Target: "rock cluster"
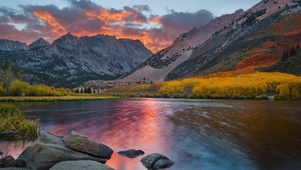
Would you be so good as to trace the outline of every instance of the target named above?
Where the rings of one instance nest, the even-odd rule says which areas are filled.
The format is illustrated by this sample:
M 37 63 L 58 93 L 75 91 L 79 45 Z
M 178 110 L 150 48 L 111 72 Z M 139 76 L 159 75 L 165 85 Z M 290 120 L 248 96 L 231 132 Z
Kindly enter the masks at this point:
M 110 159 L 113 152 L 113 150 L 103 144 L 96 142 L 75 132 L 72 132 L 64 137 L 60 137 L 50 134 L 51 133 L 42 134 L 38 140 L 24 150 L 19 157 L 19 159 L 24 160 L 28 166 L 38 170 L 41 169 L 48 169 L 61 162 L 68 161 L 77 161 L 81 160 L 81 161 L 85 160 L 94 161 L 105 164 L 108 159 Z M 90 151 L 94 149 L 96 150 L 91 153 Z M 76 147 L 76 150 L 72 149 Z M 78 146 L 75 145 L 78 144 Z
M 113 170 L 112 168 L 105 165 L 106 161 L 110 159 L 113 153 L 112 149 L 104 144 L 95 141 L 76 132 L 72 131 L 71 133 L 62 137 L 47 133 L 41 134 L 38 140 L 33 143 L 21 153 L 18 159 L 14 160 L 14 158 L 10 156 L 0 159 L 0 168 L 6 167 L 7 170 L 13 170 L 19 167 L 26 169 L 42 170 L 46 169 L 55 170 L 80 170 L 84 169 L 97 170 Z M 162 169 L 170 167 L 175 163 L 165 156 L 158 153 L 153 153 L 144 157 L 139 161 L 148 169 Z M 128 149 L 130 150 L 120 151 L 117 154 L 130 158 L 135 158 L 144 154 L 145 153 L 141 150 Z M 0 149 L 0 155 L 2 156 L 2 152 Z

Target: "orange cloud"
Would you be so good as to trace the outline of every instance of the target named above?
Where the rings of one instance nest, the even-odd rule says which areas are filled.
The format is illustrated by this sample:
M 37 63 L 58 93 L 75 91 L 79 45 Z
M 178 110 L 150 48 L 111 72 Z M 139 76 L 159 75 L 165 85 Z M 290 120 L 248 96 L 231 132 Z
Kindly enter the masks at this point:
M 39 10 L 40 11 L 35 11 L 34 10 L 33 15 L 49 24 L 53 29 L 52 30 L 53 32 L 60 33 L 65 32 L 65 28 L 59 23 L 58 23 L 56 19 L 52 14 L 47 11 Z
M 119 10 L 115 9 L 107 9 L 91 1 L 83 0 L 68 0 L 69 6 L 63 8 L 59 8 L 54 5 L 37 6 L 35 5 L 21 6 L 22 11 L 9 11 L 0 6 L 0 15 L 1 19 L 0 24 L 1 31 L 6 33 L 4 38 L 15 40 L 20 40 L 17 38 L 22 37 L 22 40 L 29 44 L 41 37 L 45 38 L 51 42 L 63 35 L 69 32 L 77 36 L 91 36 L 99 34 L 104 34 L 113 35 L 119 38 L 138 39 L 148 48 L 152 51 L 156 52 L 172 44 L 175 38 L 179 36 L 180 34 L 188 31 L 192 28 L 208 23 L 210 19 L 213 19 L 213 15 L 209 11 L 201 10 L 194 13 L 172 12 L 162 16 L 150 14 L 151 11 L 148 5 L 135 5 L 131 7 L 126 6 Z M 16 23 L 16 25 L 21 24 L 25 25 L 24 29 L 20 30 L 16 26 L 12 25 L 12 21 Z M 23 16 L 18 15 L 18 13 L 23 13 Z

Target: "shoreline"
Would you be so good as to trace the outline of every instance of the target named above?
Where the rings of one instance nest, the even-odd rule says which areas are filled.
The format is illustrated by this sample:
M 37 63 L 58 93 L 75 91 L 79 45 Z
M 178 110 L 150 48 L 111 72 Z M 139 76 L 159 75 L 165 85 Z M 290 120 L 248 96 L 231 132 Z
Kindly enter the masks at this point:
M 86 101 L 101 100 L 105 100 L 116 99 L 119 97 L 109 96 L 0 96 L 0 102 L 48 102 L 67 101 Z

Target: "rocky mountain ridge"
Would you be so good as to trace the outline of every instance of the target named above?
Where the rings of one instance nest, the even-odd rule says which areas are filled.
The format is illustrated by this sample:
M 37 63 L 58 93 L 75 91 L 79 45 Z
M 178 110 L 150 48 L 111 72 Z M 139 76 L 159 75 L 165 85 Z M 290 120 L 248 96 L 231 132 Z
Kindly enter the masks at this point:
M 140 81 L 144 78 L 150 79 L 152 81 L 163 81 L 168 74 L 170 72 L 174 69 L 179 65 L 184 62 L 190 58 L 194 49 L 203 43 L 212 36 L 213 33 L 221 29 L 226 25 L 230 24 L 239 18 L 244 12 L 243 10 L 238 10 L 232 14 L 227 14 L 217 18 L 209 22 L 206 26 L 202 26 L 198 28 L 194 28 L 187 33 L 181 34 L 174 42 L 171 46 L 158 52 L 145 62 L 132 73 L 120 81 Z
M 238 74 L 254 72 L 258 69 L 271 66 L 279 61 L 284 50 L 292 45 L 299 44 L 301 43 L 300 24 L 294 22 L 301 19 L 301 7 L 296 5 L 288 6 L 285 3 L 285 7 L 281 8 L 278 7 L 279 11 L 272 14 L 268 13 L 266 17 L 263 17 L 264 14 L 258 15 L 258 11 L 254 13 L 247 13 L 245 20 L 237 20 L 241 24 L 236 24 L 226 27 L 208 40 L 194 51 L 190 58 L 168 74 L 166 78 L 168 80 L 194 76 L 206 76 L 212 74 L 231 71 L 234 74 Z
M 26 50 L 28 49 L 28 45 L 27 47 L 26 43 L 24 43 L 17 41 L 13 41 L 4 39 L 0 39 L 0 51 L 11 51 L 22 50 Z
M 252 36 L 253 33 L 259 32 L 266 27 L 281 19 L 280 15 L 284 15 L 288 10 L 294 10 L 289 14 L 296 13 L 300 13 L 297 8 L 299 1 L 291 0 L 264 0 L 255 5 L 247 11 L 239 10 L 234 13 L 219 17 L 213 20 L 205 26 L 198 28 L 194 28 L 190 31 L 179 36 L 171 46 L 157 53 L 140 66 L 132 73 L 119 81 L 124 82 L 140 81 L 143 79 L 149 79 L 152 81 L 161 81 L 193 76 L 200 75 L 207 75 L 224 71 L 235 70 L 239 61 L 251 56 L 251 54 L 240 52 L 242 48 L 247 51 L 248 49 L 255 48 L 257 43 L 269 38 L 268 32 L 264 35 L 260 34 L 256 37 Z M 223 64 L 218 65 L 222 60 L 222 58 L 229 58 L 226 62 L 231 63 L 226 66 Z M 249 41 L 249 46 L 247 46 L 245 42 L 248 37 L 255 41 Z M 277 55 L 273 54 L 274 56 L 273 61 L 267 61 L 272 63 L 277 61 Z M 282 53 L 282 51 L 273 51 L 273 53 Z M 232 53 L 237 55 L 235 57 L 231 57 Z M 285 15 L 285 17 L 289 17 L 289 15 Z M 298 25 L 294 28 L 297 29 Z
M 151 56 L 152 52 L 146 48 L 144 46 L 139 40 L 120 39 L 116 39 L 116 37 L 107 35 L 102 35 L 79 37 L 74 36 L 69 33 L 55 40 L 51 45 L 43 39 L 39 39 L 30 45 L 29 47 L 24 44 L 24 48 L 13 48 L 16 50 L 0 52 L 0 61 L 6 60 L 10 63 L 19 66 L 23 73 L 23 79 L 32 83 L 42 83 L 56 86 L 75 87 L 85 81 L 96 79 L 115 79 L 122 75 L 128 73 Z M 0 44 L 15 44 L 16 47 L 21 43 L 10 41 L 0 41 Z

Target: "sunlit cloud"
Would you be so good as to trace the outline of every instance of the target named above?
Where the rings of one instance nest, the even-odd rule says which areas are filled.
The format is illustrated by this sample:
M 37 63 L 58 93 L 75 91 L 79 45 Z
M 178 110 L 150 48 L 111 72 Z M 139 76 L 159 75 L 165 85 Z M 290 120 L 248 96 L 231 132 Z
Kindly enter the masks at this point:
M 192 13 L 176 12 L 172 10 L 167 14 L 162 16 L 151 14 L 151 8 L 147 5 L 135 5 L 131 7 L 125 6 L 121 9 L 107 9 L 89 0 L 68 0 L 69 5 L 63 9 L 53 5 L 37 6 L 32 5 L 20 6 L 19 11 L 0 6 L 0 38 L 23 41 L 29 44 L 41 37 L 46 39 L 51 42 L 63 35 L 69 32 L 77 36 L 90 36 L 100 34 L 104 34 L 113 35 L 119 38 L 139 39 L 146 47 L 155 52 L 172 44 L 173 40 L 183 33 L 188 31 L 192 28 L 204 25 L 214 18 L 212 13 L 206 10 L 202 10 Z M 18 25 L 22 25 L 22 28 L 18 28 Z

